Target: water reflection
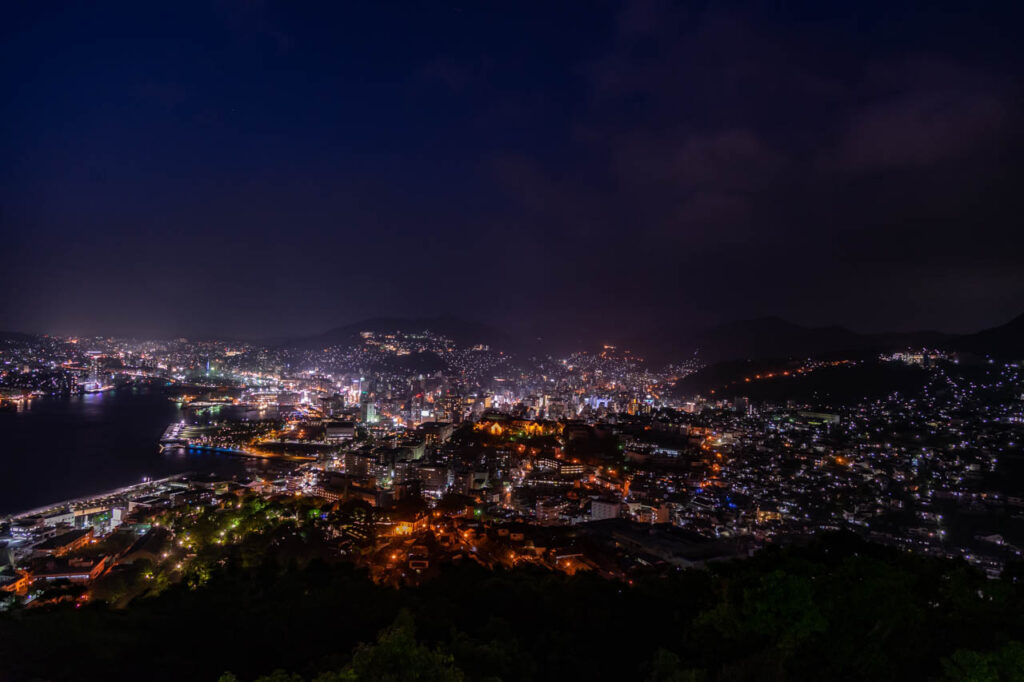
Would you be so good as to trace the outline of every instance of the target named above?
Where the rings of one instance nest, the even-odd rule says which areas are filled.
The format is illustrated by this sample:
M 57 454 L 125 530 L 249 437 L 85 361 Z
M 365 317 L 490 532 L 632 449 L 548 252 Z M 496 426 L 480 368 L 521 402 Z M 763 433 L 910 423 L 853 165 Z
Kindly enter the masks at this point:
M 161 453 L 158 440 L 169 423 L 189 417 L 157 388 L 137 388 L 66 397 L 45 397 L 23 402 L 14 410 L 0 412 L 0 503 L 0 514 L 94 493 L 141 481 L 145 477 L 158 478 L 187 471 L 206 472 L 228 475 L 268 469 L 268 462 L 245 460 L 225 455 L 168 450 Z

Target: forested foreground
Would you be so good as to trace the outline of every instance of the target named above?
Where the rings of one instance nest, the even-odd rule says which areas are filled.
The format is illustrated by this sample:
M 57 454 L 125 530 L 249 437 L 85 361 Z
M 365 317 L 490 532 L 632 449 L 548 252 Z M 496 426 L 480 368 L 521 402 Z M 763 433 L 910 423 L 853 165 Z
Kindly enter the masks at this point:
M 120 611 L 103 605 L 21 610 L 0 617 L 0 680 L 320 680 L 723 680 L 1023 680 L 1024 671 L 1024 583 L 1010 575 L 1000 581 L 989 581 L 963 564 L 908 555 L 845 536 L 831 536 L 806 546 L 765 551 L 753 558 L 700 570 L 637 578 L 630 584 L 532 571 L 490 572 L 473 566 L 453 567 L 422 586 L 398 590 L 377 586 L 348 564 L 283 566 L 268 562 L 254 571 L 226 564 L 201 587 L 176 586 Z

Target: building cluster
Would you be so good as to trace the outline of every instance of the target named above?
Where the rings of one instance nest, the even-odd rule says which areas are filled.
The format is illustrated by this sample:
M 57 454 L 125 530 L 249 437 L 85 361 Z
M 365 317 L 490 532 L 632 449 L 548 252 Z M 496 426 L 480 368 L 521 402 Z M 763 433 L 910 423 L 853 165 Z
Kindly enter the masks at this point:
M 1024 551 L 1024 500 L 1013 474 L 1024 438 L 1024 373 L 1015 362 L 964 363 L 937 353 L 910 352 L 877 359 L 812 361 L 729 381 L 703 395 L 679 395 L 675 382 L 701 368 L 695 360 L 658 369 L 614 346 L 561 358 L 516 359 L 482 345 L 464 347 L 434 334 L 362 333 L 350 344 L 307 350 L 178 341 L 158 344 L 103 340 L 81 349 L 83 340 L 41 340 L 35 367 L 48 352 L 52 369 L 102 365 L 103 371 L 156 375 L 184 415 L 164 433 L 164 448 L 210 449 L 273 460 L 273 473 L 214 483 L 183 478 L 13 519 L 7 524 L 5 590 L 28 595 L 42 580 L 95 581 L 149 546 L 172 541 L 181 530 L 169 516 L 158 533 L 150 523 L 168 509 L 224 508 L 231 496 L 309 500 L 323 516 L 313 519 L 337 556 L 366 565 L 381 582 L 415 581 L 448 561 L 474 561 L 488 566 L 534 564 L 568 572 L 587 570 L 627 580 L 633 571 L 672 569 L 745 554 L 767 543 L 791 542 L 815 533 L 844 530 L 919 552 L 965 559 L 994 575 Z M 871 363 L 899 363 L 920 380 L 920 389 L 855 400 L 808 397 L 778 400 L 758 398 L 759 382 L 786 381 L 833 368 L 863 368 Z M 170 558 L 187 571 L 188 552 Z M 111 545 L 109 535 L 135 533 Z

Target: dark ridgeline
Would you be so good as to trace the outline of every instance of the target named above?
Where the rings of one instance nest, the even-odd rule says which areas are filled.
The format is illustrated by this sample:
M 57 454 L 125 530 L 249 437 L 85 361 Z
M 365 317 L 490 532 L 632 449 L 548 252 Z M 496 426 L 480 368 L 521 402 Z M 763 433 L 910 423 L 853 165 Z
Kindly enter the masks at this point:
M 782 358 L 806 358 L 841 353 L 873 353 L 924 347 L 1016 359 L 1024 356 L 1024 314 L 1007 323 L 971 334 L 958 335 L 926 330 L 910 332 L 859 333 L 841 326 L 815 327 L 805 326 L 775 317 L 768 317 L 727 323 L 694 333 L 687 332 L 656 331 L 631 339 L 637 349 L 647 352 L 654 358 L 676 360 L 681 356 L 694 353 L 708 362 L 731 360 L 758 360 Z
M 981 355 L 989 354 L 1001 357 L 1018 359 L 1024 356 L 1024 313 L 1003 325 L 966 335 L 953 339 L 948 343 L 948 347 L 954 350 L 970 352 Z
M 767 317 L 729 322 L 697 331 L 658 327 L 637 331 L 613 340 L 655 362 L 679 361 L 695 355 L 707 362 L 817 357 L 841 353 L 874 353 L 923 347 L 1013 358 L 1024 355 L 1024 313 L 1010 322 L 974 333 L 961 335 L 926 330 L 906 332 L 860 333 L 838 325 L 819 327 L 801 325 L 778 317 Z M 307 350 L 353 343 L 362 331 L 411 333 L 427 331 L 449 338 L 461 345 L 487 344 L 495 348 L 513 352 L 545 354 L 561 352 L 565 345 L 555 333 L 548 341 L 532 339 L 482 323 L 450 316 L 430 318 L 372 318 L 333 329 L 318 335 L 287 341 L 284 346 Z M 596 349 L 600 344 L 600 340 L 592 339 L 585 345 Z
M 290 341 L 285 344 L 290 347 L 302 349 L 315 349 L 335 345 L 347 345 L 357 340 L 360 333 L 368 331 L 383 334 L 392 332 L 415 333 L 427 331 L 449 338 L 457 344 L 467 346 L 479 344 L 506 346 L 512 342 L 510 336 L 488 325 L 451 316 L 441 316 L 426 318 L 393 318 L 383 317 L 367 319 L 351 324 L 334 328 L 320 334 Z

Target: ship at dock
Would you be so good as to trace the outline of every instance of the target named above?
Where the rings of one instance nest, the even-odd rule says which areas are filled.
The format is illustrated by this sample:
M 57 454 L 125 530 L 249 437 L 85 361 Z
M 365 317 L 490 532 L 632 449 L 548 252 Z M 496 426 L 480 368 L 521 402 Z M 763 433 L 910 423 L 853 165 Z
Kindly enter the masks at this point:
M 177 422 L 169 425 L 159 441 L 161 445 L 165 446 L 169 445 L 176 446 L 186 446 L 190 443 L 187 438 L 181 433 L 185 427 L 184 422 Z

